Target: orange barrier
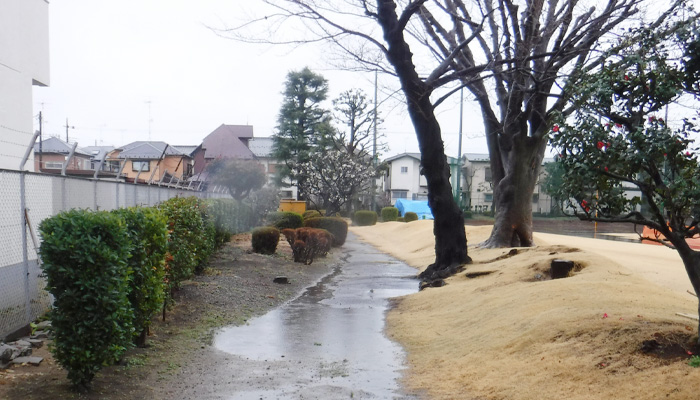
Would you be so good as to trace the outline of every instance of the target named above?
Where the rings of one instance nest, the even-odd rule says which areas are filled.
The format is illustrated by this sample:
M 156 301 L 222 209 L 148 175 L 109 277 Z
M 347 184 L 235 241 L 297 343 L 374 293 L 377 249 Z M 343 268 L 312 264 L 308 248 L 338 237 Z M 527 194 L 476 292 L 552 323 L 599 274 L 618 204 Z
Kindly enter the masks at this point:
M 644 227 L 641 240 L 642 244 L 663 245 L 656 241 L 648 239 L 655 239 L 665 241 L 667 241 L 666 237 L 658 231 L 649 227 L 645 226 Z M 692 249 L 696 250 L 700 250 L 700 235 L 697 235 L 692 238 L 687 238 L 686 241 Z

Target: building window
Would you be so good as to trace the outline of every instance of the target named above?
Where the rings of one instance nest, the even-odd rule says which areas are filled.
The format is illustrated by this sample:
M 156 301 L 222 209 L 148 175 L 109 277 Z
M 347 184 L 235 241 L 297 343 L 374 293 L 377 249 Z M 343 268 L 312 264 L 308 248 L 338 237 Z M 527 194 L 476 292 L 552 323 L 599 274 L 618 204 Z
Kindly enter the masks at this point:
M 63 165 L 63 163 L 61 162 L 50 162 L 48 161 L 44 163 L 44 168 L 49 169 L 62 169 Z
M 407 174 L 408 172 L 408 167 L 406 166 L 402 166 L 400 171 L 401 171 L 402 174 Z
M 150 171 L 150 161 L 132 161 L 132 170 L 135 172 L 140 172 L 138 171 L 145 172 Z
M 407 199 L 408 190 L 396 190 L 392 192 L 393 195 L 391 196 L 395 199 Z
M 489 193 L 485 193 L 484 196 L 484 201 L 487 202 L 492 202 L 493 200 L 493 194 Z
M 532 203 L 538 203 L 539 201 L 539 195 L 540 194 L 537 193 L 533 194 L 532 199 Z
M 485 176 L 484 178 L 486 182 L 492 182 L 492 174 L 491 169 L 490 167 L 486 167 L 484 171 L 485 172 Z

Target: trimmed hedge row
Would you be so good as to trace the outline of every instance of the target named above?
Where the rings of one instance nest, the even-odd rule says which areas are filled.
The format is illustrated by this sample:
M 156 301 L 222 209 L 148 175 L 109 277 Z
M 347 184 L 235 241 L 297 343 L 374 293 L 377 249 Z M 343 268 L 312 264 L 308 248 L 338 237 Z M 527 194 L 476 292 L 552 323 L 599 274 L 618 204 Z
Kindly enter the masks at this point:
M 47 289 L 55 298 L 51 316 L 54 333 L 53 354 L 60 365 L 68 371 L 68 378 L 75 387 L 86 388 L 102 366 L 114 363 L 135 342 L 142 345 L 152 316 L 166 301 L 183 280 L 191 278 L 195 270 L 205 265 L 215 246 L 216 226 L 209 214 L 205 202 L 195 198 L 173 198 L 154 208 L 133 208 L 107 211 L 71 210 L 46 219 L 40 225 L 42 243 L 39 251 L 42 261 L 42 267 L 47 277 Z
M 404 214 L 404 218 L 405 222 L 410 222 L 418 220 L 418 217 L 416 213 L 414 212 L 407 212 Z

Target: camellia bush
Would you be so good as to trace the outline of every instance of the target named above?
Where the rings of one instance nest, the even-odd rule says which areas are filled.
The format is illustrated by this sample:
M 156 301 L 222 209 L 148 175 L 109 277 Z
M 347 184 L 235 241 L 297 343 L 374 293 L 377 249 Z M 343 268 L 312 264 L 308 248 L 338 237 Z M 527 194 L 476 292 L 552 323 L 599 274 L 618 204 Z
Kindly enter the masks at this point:
M 564 199 L 568 211 L 585 220 L 604 222 L 627 222 L 652 228 L 657 233 L 643 238 L 675 249 L 681 258 L 696 293 L 700 293 L 700 253 L 689 246 L 685 239 L 700 234 L 700 165 L 697 154 L 699 150 L 692 137 L 699 132 L 696 124 L 700 74 L 699 42 L 697 22 L 693 19 L 668 26 L 637 30 L 619 44 L 607 63 L 596 72 L 574 74 L 576 91 L 573 95 L 575 113 L 572 118 L 561 115 L 552 130 L 552 143 L 558 151 L 556 167 L 562 169 L 561 182 L 554 190 L 554 198 Z M 666 106 L 681 100 L 694 103 L 692 114 L 674 118 L 673 122 L 664 120 Z
M 55 297 L 51 317 L 54 334 L 52 350 L 55 359 L 68 373 L 68 378 L 76 388 L 87 388 L 95 375 L 104 366 L 116 362 L 131 344 L 134 330 L 132 323 L 132 311 L 128 297 L 130 269 L 126 263 L 133 248 L 124 220 L 117 215 L 101 211 L 71 210 L 46 219 L 41 223 L 39 229 L 42 239 L 40 250 L 43 270 L 47 278 L 47 290 Z

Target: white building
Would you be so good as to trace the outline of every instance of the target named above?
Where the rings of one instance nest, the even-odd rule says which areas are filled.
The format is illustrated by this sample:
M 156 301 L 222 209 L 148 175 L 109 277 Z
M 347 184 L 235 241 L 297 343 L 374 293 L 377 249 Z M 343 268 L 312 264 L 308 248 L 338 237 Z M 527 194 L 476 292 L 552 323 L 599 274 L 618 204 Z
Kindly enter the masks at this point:
M 384 178 L 384 190 L 391 204 L 395 203 L 396 199 L 421 200 L 427 200 L 427 181 L 424 175 L 421 174 L 420 161 L 421 157 L 420 153 L 404 153 L 389 158 L 385 160 L 388 166 L 388 170 Z M 456 189 L 457 163 L 455 158 L 447 157 L 451 167 L 451 182 L 454 191 Z
M 32 85 L 45 86 L 49 85 L 49 40 L 48 9 L 49 5 L 47 0 L 1 0 L 0 5 L 0 168 L 17 170 L 34 134 L 33 116 Z M 33 151 L 24 169 L 34 170 Z
M 493 211 L 493 183 L 489 155 L 487 154 L 466 153 L 462 157 L 462 183 L 461 187 L 463 202 L 463 209 L 478 213 Z M 555 160 L 547 158 L 543 160 L 543 164 L 540 168 L 538 180 L 533 193 L 532 202 L 532 209 L 533 213 L 547 214 L 551 213 L 552 201 L 551 197 L 542 191 L 541 182 L 545 174 L 543 165 L 548 162 L 552 162 Z

